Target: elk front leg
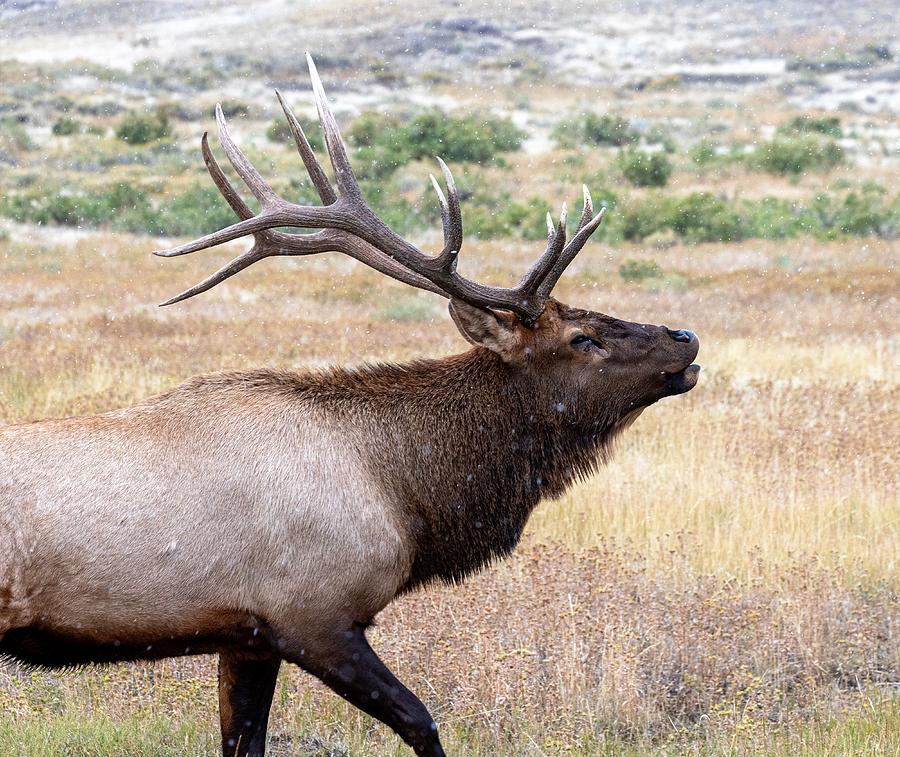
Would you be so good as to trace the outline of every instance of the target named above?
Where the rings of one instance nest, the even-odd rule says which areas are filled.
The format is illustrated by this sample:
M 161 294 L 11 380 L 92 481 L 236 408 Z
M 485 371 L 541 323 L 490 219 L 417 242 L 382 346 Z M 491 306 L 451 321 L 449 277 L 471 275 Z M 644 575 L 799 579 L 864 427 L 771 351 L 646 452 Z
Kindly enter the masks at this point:
M 219 655 L 219 701 L 223 756 L 228 757 L 264 757 L 268 717 L 280 664 L 280 658 L 260 658 L 243 656 L 236 652 L 222 651 Z
M 316 677 L 353 705 L 389 726 L 421 757 L 446 757 L 439 740 L 436 724 L 422 702 L 394 676 L 369 645 L 362 626 L 355 626 L 301 646 L 285 657 Z

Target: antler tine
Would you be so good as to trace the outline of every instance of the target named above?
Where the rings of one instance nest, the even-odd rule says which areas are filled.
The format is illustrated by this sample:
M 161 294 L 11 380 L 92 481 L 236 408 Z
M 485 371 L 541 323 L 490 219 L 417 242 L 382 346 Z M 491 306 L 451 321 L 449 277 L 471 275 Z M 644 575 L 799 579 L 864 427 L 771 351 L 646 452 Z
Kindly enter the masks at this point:
M 450 274 L 455 272 L 458 261 L 458 257 L 463 241 L 462 223 L 458 195 L 452 175 L 443 160 L 436 158 L 439 162 L 447 184 L 449 199 L 445 195 L 434 176 L 430 174 L 430 179 L 438 197 L 441 213 L 444 242 L 444 246 L 440 254 L 433 259 L 433 267 Z
M 335 202 L 337 197 L 303 130 L 298 121 L 278 90 L 276 88 L 275 93 L 284 112 L 296 146 L 312 182 L 324 204 L 329 205 Z
M 585 226 L 593 216 L 593 203 L 589 189 L 586 184 L 582 184 L 583 194 L 583 209 L 576 233 L 585 227 Z
M 270 208 L 279 204 L 279 197 L 249 161 L 233 140 L 228 130 L 224 115 L 220 104 L 216 104 L 216 118 L 219 135 L 219 140 L 231 164 L 253 194 L 265 208 Z
M 452 233 L 449 238 L 445 238 L 445 243 L 451 246 L 456 252 L 460 252 L 463 242 L 463 228 L 460 204 L 458 191 L 452 174 L 446 163 L 437 155 L 437 160 L 441 168 L 447 188 L 447 198 L 450 226 Z
M 429 175 L 433 187 L 437 195 L 441 212 L 443 234 L 444 240 L 444 248 L 440 254 L 436 259 L 443 267 L 455 267 L 458 251 L 453 245 L 453 235 L 452 222 L 448 205 L 447 200 L 439 184 L 433 175 Z
M 604 206 L 587 224 L 582 227 L 564 248 L 548 273 L 538 286 L 535 293 L 537 298 L 545 302 L 553 288 L 567 267 L 584 246 L 592 234 L 596 231 L 606 214 L 606 209 Z
M 255 245 L 251 250 L 246 251 L 197 284 L 175 296 L 160 303 L 160 307 L 171 305 L 189 298 L 206 291 L 266 256 L 259 253 Z
M 276 214 L 265 214 L 248 218 L 218 231 L 211 233 L 185 244 L 168 249 L 154 252 L 153 254 L 160 257 L 174 257 L 194 252 L 219 245 L 233 240 L 278 226 L 296 225 L 291 218 Z
M 520 281 L 517 290 L 521 292 L 523 299 L 530 301 L 539 285 L 554 266 L 563 250 L 566 240 L 567 207 L 564 202 L 558 224 L 552 226 L 547 245 L 544 252 L 532 265 Z M 552 223 L 552 218 L 548 212 L 547 217 L 550 225 Z
M 311 55 L 307 51 L 306 56 L 314 93 L 319 119 L 325 136 L 327 151 L 335 172 L 335 177 L 341 194 L 354 199 L 361 199 L 361 192 L 353 172 L 337 123 L 331 110 L 321 81 Z
M 208 133 L 204 132 L 201 139 L 201 150 L 208 172 L 222 195 L 239 218 L 243 220 L 253 217 L 253 213 L 230 183 L 212 153 L 208 141 Z
M 427 279 L 411 271 L 363 240 L 351 234 L 335 229 L 326 229 L 310 234 L 294 235 L 271 231 L 262 231 L 253 247 L 235 258 L 197 284 L 160 304 L 166 306 L 182 301 L 208 290 L 265 257 L 278 256 L 300 256 L 332 251 L 342 252 L 384 274 L 401 282 L 446 297 L 450 296 Z
M 433 187 L 437 195 L 441 212 L 444 236 L 445 241 L 450 234 L 449 224 L 450 220 L 449 215 L 449 210 L 446 198 L 442 189 L 433 174 L 428 174 Z

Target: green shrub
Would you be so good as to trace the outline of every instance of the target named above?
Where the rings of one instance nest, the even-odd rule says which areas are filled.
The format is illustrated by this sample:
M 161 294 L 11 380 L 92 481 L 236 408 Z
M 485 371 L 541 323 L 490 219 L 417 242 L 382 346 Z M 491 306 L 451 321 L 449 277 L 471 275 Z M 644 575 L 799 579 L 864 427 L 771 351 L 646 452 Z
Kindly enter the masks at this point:
M 682 197 L 664 198 L 655 194 L 643 199 L 634 198 L 613 215 L 612 221 L 623 238 L 633 241 L 639 241 L 668 229 L 689 243 L 739 240 L 749 238 L 782 239 L 808 234 L 823 239 L 875 236 L 887 239 L 900 238 L 900 193 L 890 197 L 886 189 L 873 183 L 866 183 L 845 193 L 822 193 L 805 203 L 793 202 L 779 198 L 767 197 L 757 200 L 730 201 L 704 193 L 695 193 Z
M 642 261 L 630 259 L 622 262 L 619 268 L 619 274 L 623 280 L 639 282 L 648 279 L 661 278 L 663 273 L 661 267 L 654 261 Z
M 700 192 L 681 197 L 662 198 L 658 196 L 651 196 L 642 202 L 628 203 L 622 212 L 622 232 L 625 239 L 638 241 L 669 228 L 688 242 L 731 241 L 742 239 L 747 236 L 744 222 L 733 204 L 709 194 Z
M 119 183 L 107 189 L 75 193 L 53 192 L 42 194 L 26 193 L 9 196 L 0 207 L 0 212 L 18 221 L 42 224 L 53 223 L 64 225 L 85 226 L 113 225 L 121 214 L 138 208 L 150 209 L 149 199 L 144 191 L 127 184 Z
M 164 111 L 158 109 L 150 113 L 139 113 L 133 110 L 127 114 L 116 130 L 116 137 L 131 144 L 144 144 L 169 136 L 169 121 Z
M 659 144 L 665 152 L 670 154 L 675 153 L 676 149 L 675 143 L 668 129 L 661 124 L 655 124 L 646 132 L 645 137 L 646 142 L 650 144 Z
M 547 235 L 546 216 L 551 209 L 550 205 L 540 198 L 533 197 L 523 201 L 516 200 L 507 192 L 498 192 L 481 174 L 475 173 L 459 177 L 458 187 L 463 208 L 464 229 L 466 234 L 486 238 L 512 237 L 530 240 L 545 240 Z M 434 194 L 429 185 L 423 198 L 423 206 L 431 208 L 435 206 Z
M 389 177 L 398 168 L 411 160 L 410 153 L 400 121 L 395 117 L 375 112 L 365 112 L 352 122 L 347 132 L 347 141 L 353 150 L 351 154 L 358 174 L 365 179 L 383 179 Z
M 891 199 L 884 188 L 874 183 L 867 183 L 856 189 L 852 190 L 842 197 L 824 194 L 816 195 L 808 210 L 812 216 L 810 223 L 811 231 L 821 238 L 831 239 L 846 236 L 868 236 L 873 235 L 889 239 L 900 238 L 900 192 Z
M 597 232 L 597 237 L 614 243 L 624 239 L 639 241 L 661 234 L 691 243 L 739 240 L 749 238 L 786 239 L 808 234 L 821 239 L 876 236 L 887 239 L 900 238 L 900 193 L 892 193 L 876 183 L 851 184 L 844 181 L 804 202 L 772 197 L 731 200 L 705 193 L 666 197 L 656 192 L 634 193 L 623 201 L 594 182 L 596 205 L 607 204 L 615 210 Z M 74 192 L 48 189 L 40 182 L 21 180 L 0 197 L 0 214 L 24 223 L 104 227 L 140 233 L 198 236 L 232 224 L 237 219 L 213 186 L 199 184 L 174 196 L 152 197 L 146 190 L 124 183 Z M 478 172 L 459 178 L 466 233 L 486 238 L 503 237 L 543 241 L 546 234 L 545 215 L 552 208 L 541 199 L 515 200 L 509 193 L 499 192 Z M 437 228 L 436 204 L 430 186 L 423 185 L 421 199 L 411 203 L 399 190 L 397 179 L 362 180 L 362 190 L 373 210 L 401 235 L 427 228 Z M 314 189 L 308 181 L 291 182 L 289 198 L 302 204 L 318 203 Z M 581 210 L 576 206 L 570 214 L 570 232 L 576 226 Z
M 813 226 L 806 210 L 801 206 L 793 202 L 779 198 L 765 197 L 760 200 L 742 202 L 738 210 L 744 222 L 747 237 L 771 239 L 780 239 L 791 238 L 814 231 Z
M 289 180 L 289 189 L 284 198 L 299 205 L 317 205 L 322 203 L 318 192 L 305 172 L 301 175 L 299 174 Z
M 691 147 L 689 154 L 692 161 L 698 165 L 703 166 L 707 165 L 715 161 L 718 157 L 715 144 L 707 139 L 703 139 Z
M 288 123 L 282 119 L 276 118 L 268 125 L 265 131 L 266 138 L 274 142 L 285 144 L 292 140 L 292 135 Z M 306 132 L 305 127 L 303 132 Z
M 546 214 L 552 212 L 549 203 L 538 197 L 533 197 L 523 203 L 512 201 L 505 203 L 499 214 L 501 221 L 509 231 L 511 235 L 515 235 L 527 240 L 544 240 L 547 236 Z
M 271 141 L 284 144 L 293 143 L 293 137 L 289 125 L 285 119 L 274 119 L 266 129 L 266 137 Z M 313 150 L 321 151 L 325 149 L 324 139 L 318 122 L 308 119 L 298 118 L 301 127 Z
M 354 166 L 357 174 L 361 179 L 372 180 L 383 180 L 389 178 L 398 168 L 411 160 L 405 145 L 399 145 L 395 148 L 384 143 L 357 148 L 352 155 Z
M 79 132 L 81 127 L 79 122 L 71 118 L 64 116 L 62 116 L 54 123 L 51 129 L 52 133 L 57 136 L 65 136 L 72 135 Z
M 750 167 L 776 174 L 785 175 L 792 174 L 796 175 L 811 171 L 829 171 L 844 161 L 844 150 L 836 143 L 830 140 L 822 141 L 811 135 L 793 138 L 777 138 L 759 145 L 755 152 L 747 156 L 747 161 Z
M 740 215 L 733 204 L 707 193 L 696 192 L 681 198 L 673 198 L 670 202 L 665 225 L 690 242 L 735 241 L 746 238 L 746 231 Z
M 552 135 L 559 146 L 565 148 L 574 148 L 584 146 L 622 146 L 636 142 L 640 136 L 630 128 L 627 119 L 620 115 L 606 115 L 600 116 L 593 113 L 584 113 L 574 118 L 561 122 L 554 128 Z
M 487 163 L 496 159 L 500 153 L 518 150 L 525 135 L 508 120 L 482 116 L 453 117 L 439 110 L 431 110 L 417 115 L 407 123 L 401 124 L 395 119 L 375 113 L 364 114 L 355 120 L 348 133 L 351 144 L 356 146 L 354 157 L 361 177 L 374 179 L 388 177 L 400 166 L 417 159 L 439 156 L 449 162 L 464 162 Z
M 134 84 L 148 89 L 153 88 L 164 87 L 167 83 L 167 76 L 171 73 L 166 71 L 164 66 L 158 59 L 149 57 L 137 60 L 132 65 L 132 80 Z
M 621 234 L 624 239 L 632 241 L 640 241 L 668 227 L 668 202 L 657 196 L 650 196 L 642 201 L 634 199 L 621 205 L 615 217 L 621 230 Z
M 438 110 L 432 110 L 415 116 L 403 129 L 403 137 L 411 159 L 440 156 L 446 161 L 484 163 L 491 161 L 498 153 L 518 150 L 525 134 L 507 119 L 474 116 L 452 117 Z
M 400 120 L 394 116 L 372 111 L 368 111 L 362 114 L 351 123 L 347 133 L 348 142 L 352 145 L 358 147 L 373 147 L 383 139 L 384 132 L 391 131 L 395 136 L 399 134 Z
M 672 164 L 664 153 L 650 153 L 632 148 L 619 154 L 618 164 L 624 176 L 632 185 L 640 187 L 660 187 L 666 184 L 673 170 Z
M 82 195 L 77 197 L 75 207 L 78 217 L 69 221 L 84 225 L 97 226 L 105 224 L 115 225 L 123 214 L 139 210 L 144 211 L 150 209 L 150 201 L 148 195 L 141 189 L 121 182 L 108 189 Z M 60 223 L 67 222 L 61 218 L 53 219 Z
M 75 193 L 55 192 L 39 195 L 35 193 L 11 195 L 0 204 L 0 213 L 22 222 L 98 227 L 103 226 L 139 233 L 194 236 L 211 232 L 237 221 L 236 217 L 214 187 L 198 185 L 181 194 L 165 199 L 156 208 L 145 190 L 123 183 L 118 183 L 105 189 Z
M 895 197 L 893 203 L 887 202 L 887 191 L 881 186 L 867 185 L 859 191 L 850 191 L 839 205 L 835 214 L 836 228 L 842 235 L 861 236 L 877 235 L 887 238 L 896 237 L 898 230 L 898 216 L 900 216 L 900 198 Z
M 196 185 L 186 191 L 163 200 L 154 214 L 145 218 L 134 216 L 130 219 L 131 231 L 181 236 L 190 236 L 207 234 L 235 223 L 238 219 L 214 186 Z M 144 226 L 135 228 L 135 222 Z
M 494 196 L 487 200 L 467 203 L 464 217 L 466 233 L 472 234 L 482 238 L 515 237 L 530 240 L 545 240 L 547 236 L 546 214 L 551 210 L 550 205 L 541 199 L 534 197 L 523 203 L 513 200 L 508 193 L 504 193 L 498 198 Z
M 584 139 L 588 144 L 597 145 L 603 145 L 622 146 L 637 141 L 638 134 L 629 127 L 627 119 L 620 115 L 609 115 L 599 116 L 589 112 L 584 118 L 582 124 Z
M 778 130 L 784 133 L 816 133 L 835 138 L 841 138 L 843 134 L 840 119 L 834 116 L 813 117 L 807 115 L 803 115 L 792 118 L 788 123 L 781 126 Z

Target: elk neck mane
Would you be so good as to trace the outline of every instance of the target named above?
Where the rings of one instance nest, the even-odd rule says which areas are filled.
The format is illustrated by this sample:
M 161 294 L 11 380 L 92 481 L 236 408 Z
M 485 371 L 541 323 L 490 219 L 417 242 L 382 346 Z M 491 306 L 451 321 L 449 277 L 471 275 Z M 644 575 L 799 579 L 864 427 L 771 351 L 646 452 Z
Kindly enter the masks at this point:
M 412 537 L 416 552 L 407 589 L 434 579 L 458 580 L 513 550 L 532 511 L 543 497 L 558 497 L 576 478 L 586 476 L 606 459 L 612 439 L 637 413 L 624 414 L 617 408 L 598 408 L 589 421 L 579 423 L 569 412 L 562 412 L 554 398 L 532 385 L 529 372 L 508 368 L 497 355 L 481 347 L 442 359 L 424 359 L 405 364 L 369 364 L 356 368 L 335 368 L 317 372 L 286 372 L 267 369 L 205 377 L 196 381 L 238 385 L 244 390 L 273 392 L 319 410 L 361 452 L 369 471 L 400 508 L 399 517 Z

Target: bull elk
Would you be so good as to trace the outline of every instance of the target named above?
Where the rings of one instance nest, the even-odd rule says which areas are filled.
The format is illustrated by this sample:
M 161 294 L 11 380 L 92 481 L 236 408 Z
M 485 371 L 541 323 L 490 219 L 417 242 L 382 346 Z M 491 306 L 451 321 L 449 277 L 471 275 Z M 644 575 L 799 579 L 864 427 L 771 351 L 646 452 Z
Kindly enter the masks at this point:
M 367 643 L 366 628 L 393 598 L 435 580 L 459 580 L 513 550 L 533 509 L 544 497 L 555 497 L 601 462 L 612 438 L 656 400 L 692 390 L 698 379 L 698 339 L 689 331 L 634 323 L 562 304 L 549 296 L 555 283 L 604 218 L 584 191 L 584 210 L 572 239 L 566 241 L 566 213 L 549 225 L 546 249 L 515 286 L 503 288 L 476 283 L 456 271 L 463 238 L 459 198 L 449 168 L 441 161 L 446 191 L 431 177 L 441 208 L 444 244 L 438 255 L 428 255 L 392 231 L 364 201 L 312 59 L 308 59 L 315 100 L 336 182 L 334 189 L 297 120 L 278 95 L 301 157 L 323 205 L 295 205 L 279 197 L 236 146 L 217 108 L 220 142 L 234 169 L 262 206 L 255 215 L 231 185 L 202 137 L 202 153 L 212 179 L 241 221 L 160 255 L 179 256 L 252 234 L 254 245 L 210 277 L 163 304 L 198 295 L 266 256 L 342 252 L 399 281 L 449 299 L 449 313 L 471 350 L 441 359 L 311 373 L 258 370 L 201 376 L 130 408 L 93 417 L 52 420 L 0 428 L 0 654 L 31 665 L 52 667 L 218 653 L 222 748 L 225 755 L 263 755 L 271 699 L 282 660 L 298 665 L 357 707 L 391 727 L 419 755 L 444 755 L 435 723 L 424 706 L 390 671 Z M 302 235 L 278 231 L 278 226 L 318 229 Z

